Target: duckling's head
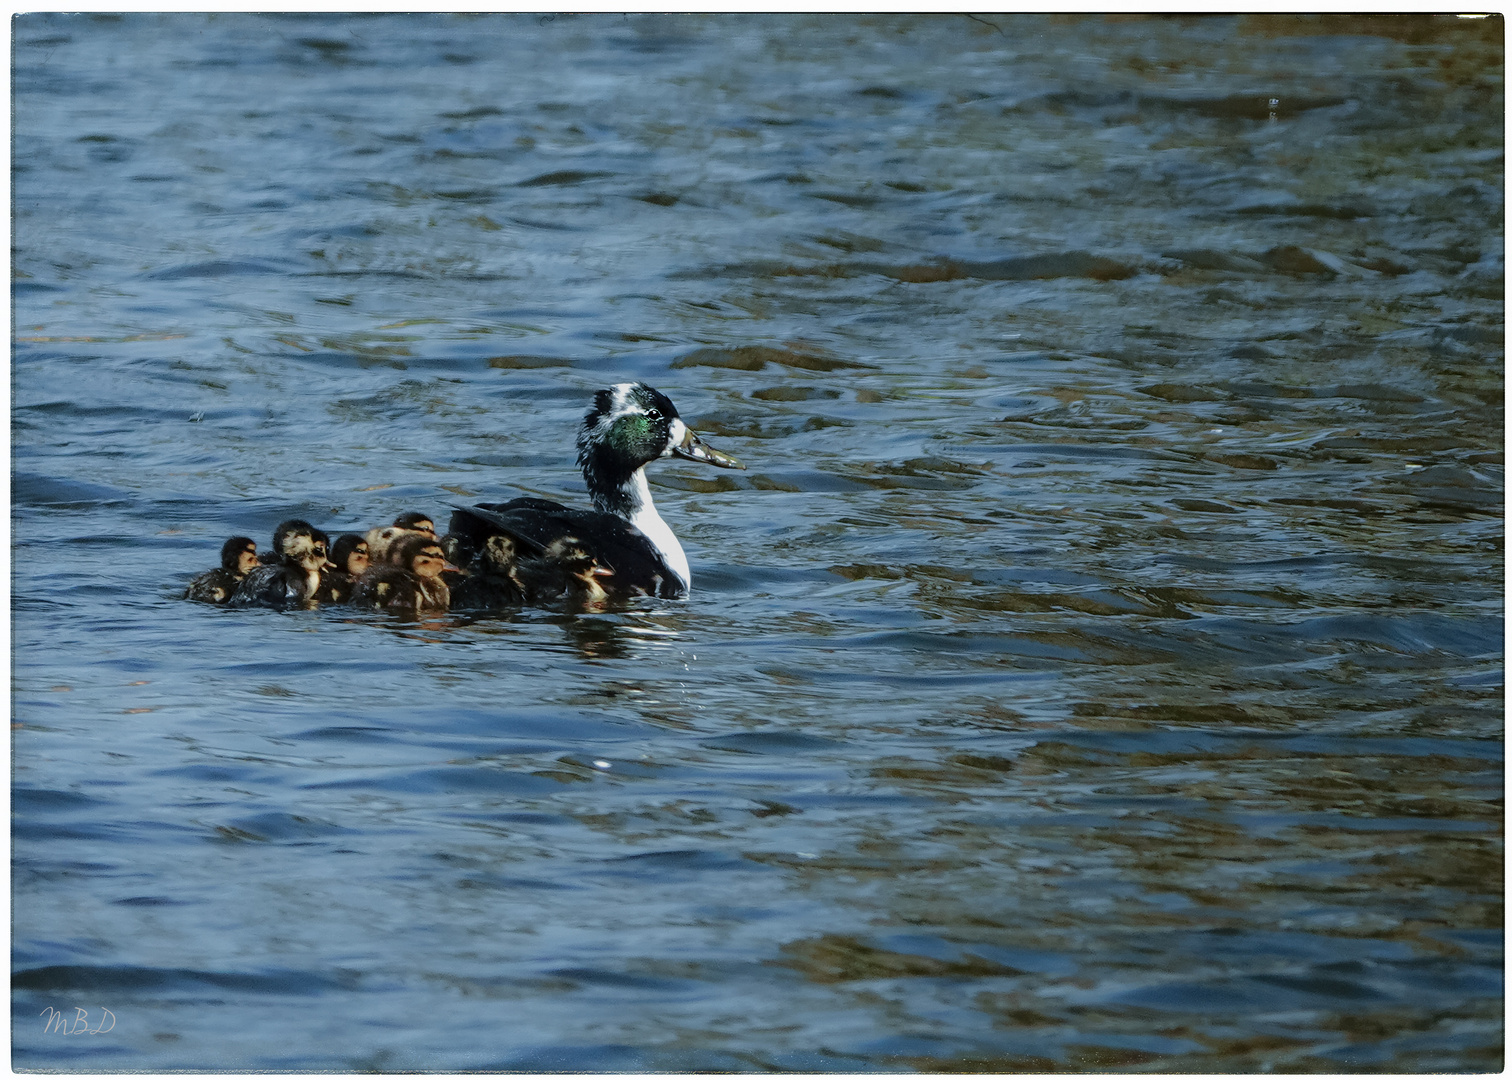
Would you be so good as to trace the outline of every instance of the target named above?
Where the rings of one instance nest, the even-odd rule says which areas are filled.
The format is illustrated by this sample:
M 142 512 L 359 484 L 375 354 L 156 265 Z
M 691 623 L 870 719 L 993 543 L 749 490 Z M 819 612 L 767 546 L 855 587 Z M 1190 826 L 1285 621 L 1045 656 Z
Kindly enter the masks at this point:
M 380 565 L 397 563 L 396 555 L 397 545 L 404 539 L 417 536 L 429 539 L 434 539 L 426 534 L 393 525 L 370 529 L 365 537 L 368 544 L 370 563 Z
M 355 578 L 361 576 L 369 566 L 369 548 L 365 537 L 357 534 L 343 534 L 337 538 L 330 554 L 330 559 L 337 569 Z
M 744 469 L 736 459 L 712 448 L 687 427 L 670 398 L 644 383 L 622 383 L 596 392 L 593 406 L 586 413 L 577 439 L 578 461 L 596 503 L 602 504 L 610 494 L 624 488 L 636 471 L 655 460 L 673 455 L 726 468 Z M 600 505 L 615 513 L 620 508 Z
M 438 541 L 417 533 L 407 536 L 396 544 L 393 550 L 393 562 L 423 579 L 438 579 L 446 563 L 445 555 Z
M 417 512 L 408 512 L 398 516 L 392 524 L 396 527 L 405 530 L 428 534 L 431 539 L 438 539 L 433 522 L 430 516 Z
M 319 571 L 327 561 L 328 535 L 303 521 L 291 520 L 280 524 L 274 534 L 275 549 L 285 565 L 300 567 L 307 571 Z
M 227 540 L 221 550 L 221 567 L 239 578 L 244 576 L 258 565 L 255 541 L 248 537 L 236 536 Z
M 518 547 L 514 539 L 504 534 L 497 533 L 488 536 L 475 558 L 475 566 L 480 570 L 496 573 L 508 574 L 518 562 Z
M 566 574 L 569 593 L 591 602 L 600 602 L 609 595 L 604 587 L 604 580 L 613 576 L 614 572 L 590 553 L 577 537 L 569 535 L 556 540 L 544 550 L 543 557 L 552 560 Z
M 271 550 L 267 554 L 274 561 L 281 559 L 284 553 L 285 540 L 292 534 L 314 535 L 314 527 L 308 522 L 301 519 L 290 519 L 282 522 L 275 528 L 272 538 Z

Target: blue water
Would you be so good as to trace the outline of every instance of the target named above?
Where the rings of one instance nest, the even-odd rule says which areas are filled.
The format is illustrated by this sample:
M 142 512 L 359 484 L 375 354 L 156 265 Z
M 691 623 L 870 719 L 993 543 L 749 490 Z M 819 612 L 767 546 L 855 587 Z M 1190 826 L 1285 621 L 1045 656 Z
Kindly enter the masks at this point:
M 1255 17 L 26 15 L 13 22 L 13 1067 L 65 1071 L 273 1070 L 1465 1072 L 1501 1069 L 1503 366 L 1502 20 Z M 595 388 L 644 378 L 746 473 L 657 464 L 652 491 L 693 564 L 693 596 L 597 613 L 533 610 L 410 621 L 356 610 L 222 611 L 178 599 L 227 538 L 302 516 L 335 534 L 520 492 L 583 502 L 571 440 Z

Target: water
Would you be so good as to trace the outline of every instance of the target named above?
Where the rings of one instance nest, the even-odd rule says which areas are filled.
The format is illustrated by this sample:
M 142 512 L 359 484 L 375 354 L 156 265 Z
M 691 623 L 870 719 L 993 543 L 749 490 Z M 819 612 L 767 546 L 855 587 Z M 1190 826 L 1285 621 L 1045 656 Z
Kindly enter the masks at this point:
M 1459 1071 L 1501 1068 L 1502 22 L 1349 18 L 264 16 L 22 16 L 15 22 L 14 669 L 14 1064 L 62 1070 Z M 581 502 L 571 438 L 594 388 L 644 378 L 749 472 L 658 464 L 652 489 L 693 564 L 693 597 L 585 616 L 546 610 L 407 622 L 376 613 L 222 611 L 175 598 L 228 537 L 303 516 L 335 533 L 522 491 Z

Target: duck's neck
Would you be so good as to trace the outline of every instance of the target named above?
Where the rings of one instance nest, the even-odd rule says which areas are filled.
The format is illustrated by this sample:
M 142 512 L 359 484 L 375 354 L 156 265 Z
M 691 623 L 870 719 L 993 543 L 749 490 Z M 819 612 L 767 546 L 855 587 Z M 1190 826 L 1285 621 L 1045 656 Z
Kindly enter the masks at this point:
M 685 588 L 691 586 L 691 576 L 686 556 L 677 537 L 658 514 L 651 496 L 644 468 L 640 468 L 609 494 L 594 493 L 594 502 L 597 509 L 614 514 L 630 522 L 651 541 L 667 567 L 680 578 Z

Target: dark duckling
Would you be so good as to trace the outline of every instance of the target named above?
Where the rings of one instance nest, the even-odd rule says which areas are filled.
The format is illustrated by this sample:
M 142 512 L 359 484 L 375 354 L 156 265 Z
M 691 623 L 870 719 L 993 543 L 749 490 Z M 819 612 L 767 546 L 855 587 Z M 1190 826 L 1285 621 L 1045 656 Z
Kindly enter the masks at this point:
M 516 542 L 504 534 L 487 536 L 469 558 L 459 558 L 458 553 L 463 550 L 455 536 L 450 532 L 441 545 L 450 562 L 466 564 L 467 572 L 454 582 L 450 582 L 452 609 L 484 610 L 517 607 L 525 603 L 525 592 L 516 573 L 518 554 Z
M 600 588 L 618 596 L 651 595 L 677 599 L 688 596 L 691 578 L 686 556 L 676 537 L 654 509 L 644 467 L 664 457 L 677 456 L 725 468 L 745 468 L 737 460 L 705 444 L 683 421 L 667 396 L 642 383 L 625 383 L 598 391 L 577 435 L 578 461 L 596 509 L 589 511 L 533 497 L 457 508 L 449 526 L 460 550 L 471 546 L 474 553 L 488 535 L 501 534 L 512 537 L 529 556 L 547 559 L 554 543 L 565 541 L 557 557 L 578 549 L 605 574 L 563 567 L 564 572 L 588 593 Z
M 370 563 L 368 544 L 363 535 L 348 533 L 338 537 L 332 547 L 327 565 L 323 570 L 317 592 L 317 599 L 324 603 L 343 603 L 349 600 L 356 582 L 368 568 Z
M 550 604 L 565 600 L 569 606 L 592 609 L 601 607 L 609 598 L 614 572 L 601 564 L 573 535 L 554 540 L 539 556 L 530 556 L 520 559 L 515 570 L 515 577 L 523 589 L 527 603 L 534 605 Z
M 440 543 L 421 533 L 404 538 L 395 545 L 390 564 L 382 565 L 374 563 L 357 582 L 350 600 L 356 606 L 431 613 L 447 611 L 450 605 L 450 591 L 441 575 L 446 563 Z
M 544 605 L 566 600 L 570 606 L 599 607 L 610 595 L 605 586 L 614 573 L 599 563 L 573 535 L 554 540 L 540 554 L 521 554 L 520 545 L 511 537 L 502 533 L 468 532 L 476 520 L 463 516 L 460 532 L 449 532 L 442 542 L 442 549 L 452 562 L 464 564 L 468 569 L 452 587 L 452 609 L 495 609 L 531 605 Z
M 292 519 L 279 524 L 273 536 L 280 561 L 275 565 L 262 565 L 248 573 L 228 602 L 230 607 L 269 606 L 277 608 L 306 605 L 316 599 L 320 581 L 320 573 L 326 562 L 328 541 L 325 533 L 298 519 Z
M 247 573 L 259 566 L 255 541 L 248 537 L 234 536 L 226 541 L 221 550 L 221 565 L 196 577 L 187 588 L 185 598 L 190 600 L 223 605 L 230 599 Z

